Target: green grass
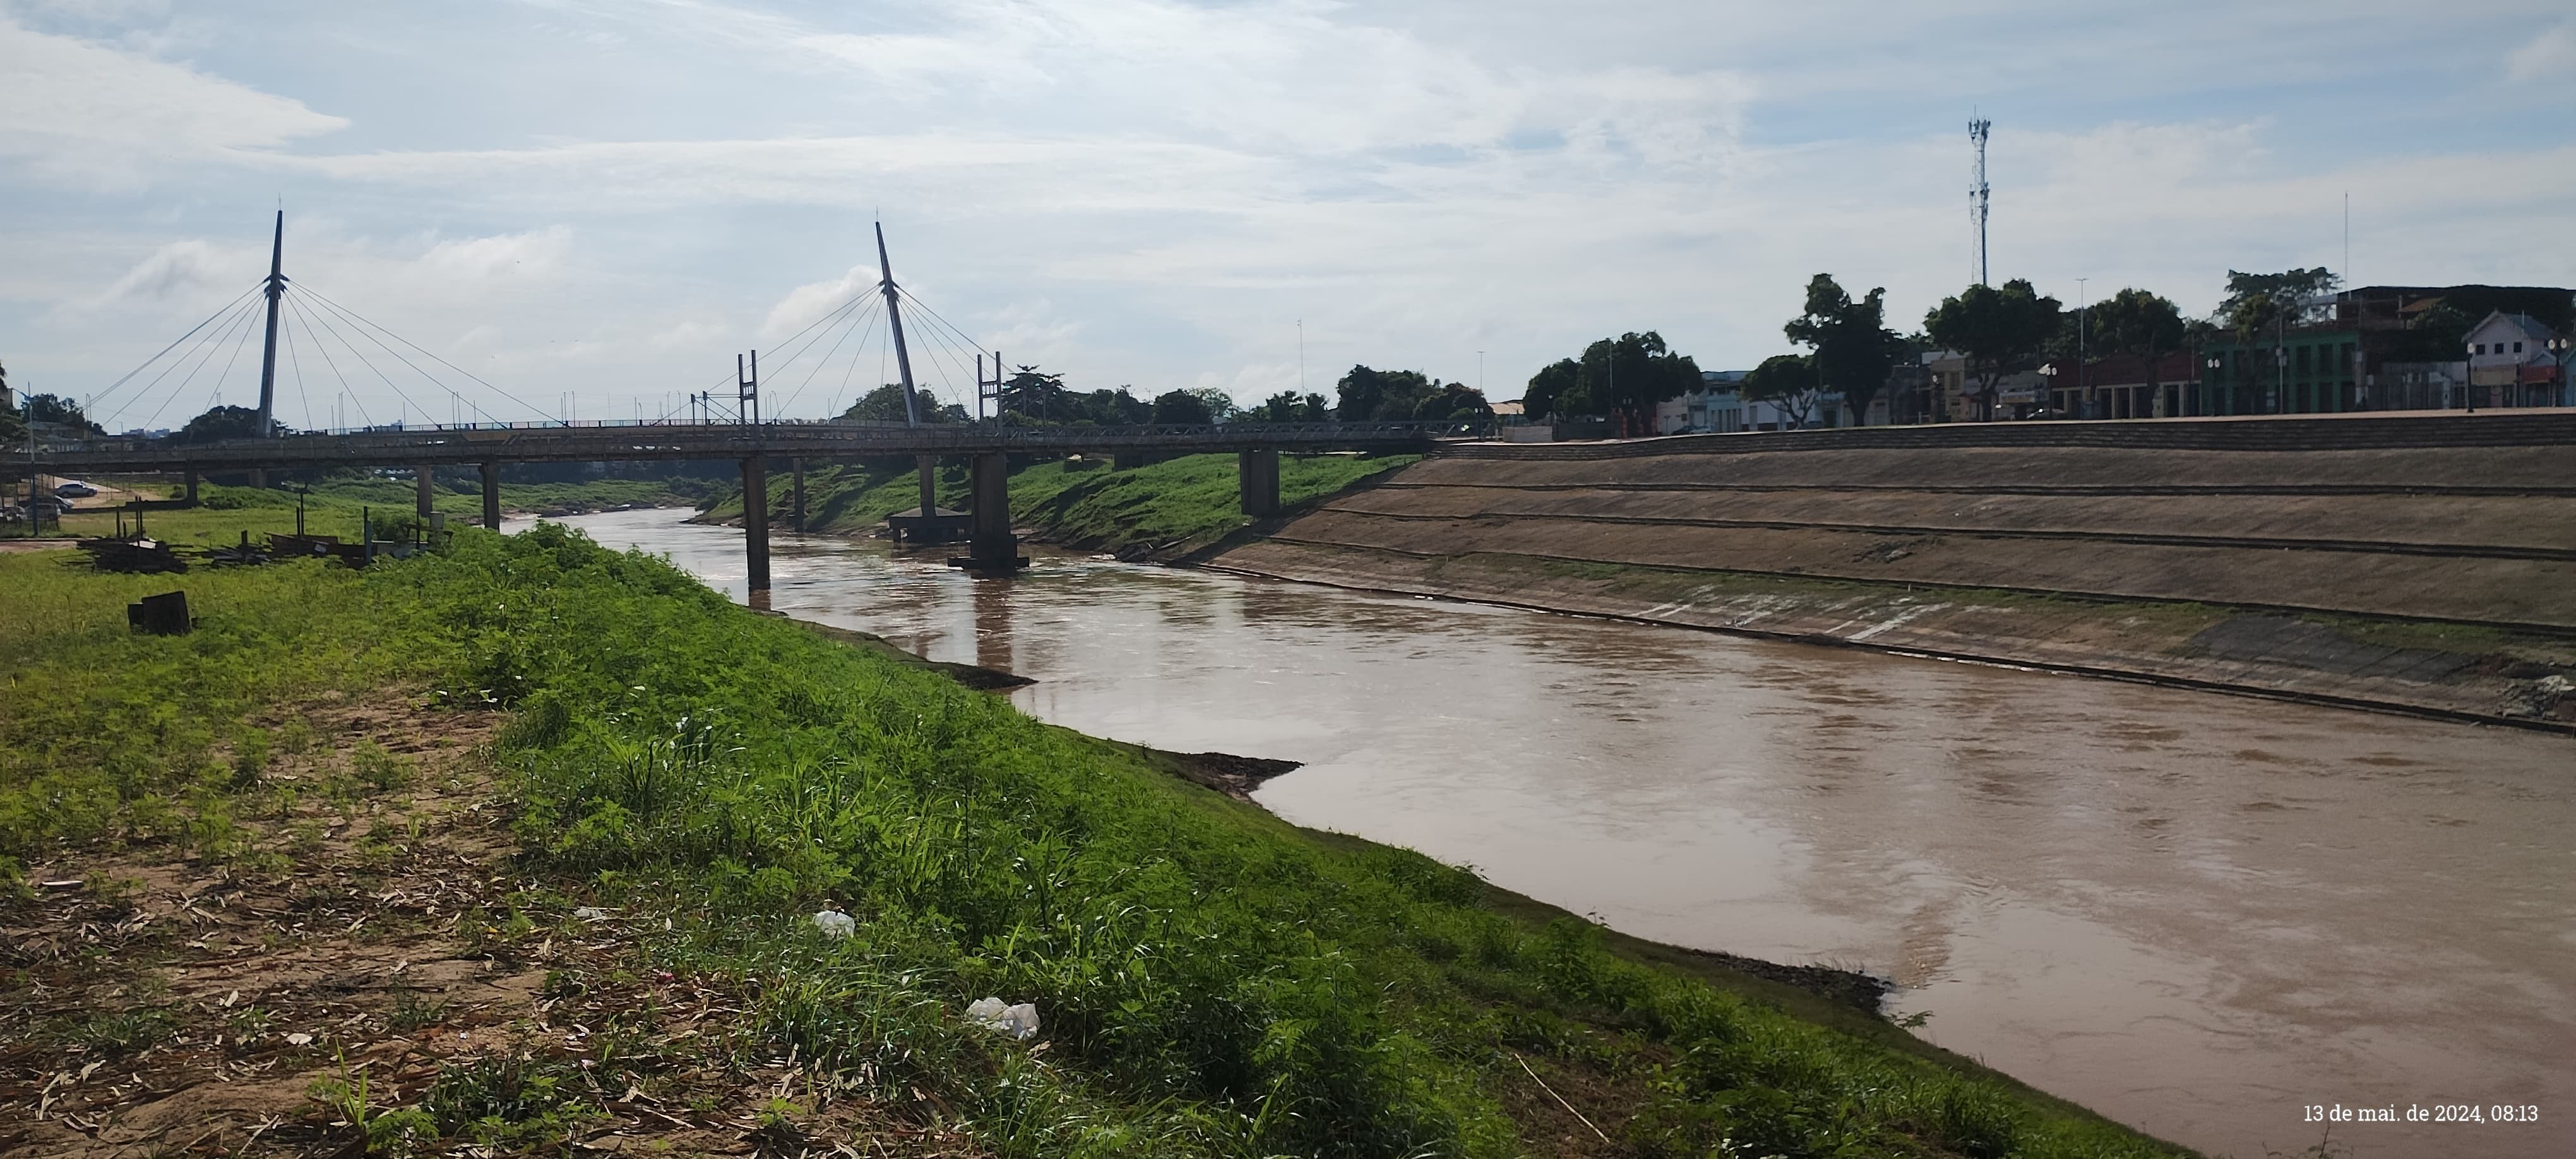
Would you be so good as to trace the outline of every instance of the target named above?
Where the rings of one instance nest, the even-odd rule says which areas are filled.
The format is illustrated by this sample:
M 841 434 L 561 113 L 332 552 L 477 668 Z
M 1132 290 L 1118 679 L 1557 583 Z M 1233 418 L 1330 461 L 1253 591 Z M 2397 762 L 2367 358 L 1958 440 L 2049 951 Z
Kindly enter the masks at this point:
M 1164 1155 L 1495 1156 L 1556 1151 L 1554 1137 L 1533 1137 L 1523 1059 L 1548 1075 L 1577 1075 L 1629 1154 L 2133 1156 L 2170 1152 L 2112 1125 L 1874 1033 L 1847 1033 L 1678 970 L 1652 966 L 1596 926 L 1503 914 L 1475 876 L 1406 851 L 1314 835 L 1170 776 L 1134 750 L 1048 726 L 921 668 L 735 606 L 669 565 L 549 526 L 515 537 L 463 531 L 450 552 L 356 573 L 302 565 L 181 577 L 206 624 L 186 638 L 125 636 L 120 603 L 173 581 L 88 575 L 41 556 L 0 557 L 0 583 L 32 597 L 0 604 L 0 735 L 10 857 L 72 842 L 178 840 L 127 819 L 144 800 L 181 820 L 218 814 L 245 788 L 214 746 L 312 696 L 396 685 L 446 691 L 445 703 L 505 706 L 515 714 L 499 745 L 527 871 L 551 882 L 565 907 L 582 900 L 671 916 L 643 949 L 655 968 L 746 996 L 747 1014 L 722 1028 L 745 1060 L 793 1056 L 888 1104 L 925 1090 L 998 1156 Z M 594 1085 L 482 1063 L 444 1075 L 400 1128 L 505 1139 L 513 1124 L 580 1120 Z M 1038 1004 L 1046 1032 L 1024 1045 L 966 1026 L 959 1012 L 984 994 Z M 857 918 L 856 935 L 829 941 L 803 916 L 832 903 Z
M 1014 473 L 1009 484 L 1014 522 L 1049 541 L 1105 551 L 1140 545 L 1161 548 L 1209 543 L 1249 522 L 1241 513 L 1234 454 L 1207 454 L 1181 457 L 1129 470 L 1115 470 L 1105 458 L 1038 463 Z M 840 465 L 808 471 L 808 530 L 825 533 L 866 534 L 881 528 L 887 515 L 919 505 L 913 470 Z M 1342 490 L 1365 478 L 1415 462 L 1419 456 L 1281 456 L 1281 502 L 1291 505 Z M 943 507 L 965 510 L 970 492 L 962 469 L 953 465 L 938 476 L 938 501 Z M 792 501 L 783 477 L 772 476 L 770 488 L 773 527 L 786 527 Z M 742 515 L 739 489 L 707 510 L 708 520 L 731 520 Z
M 198 508 L 144 512 L 144 527 L 153 537 L 181 545 L 211 546 L 238 542 L 245 531 L 253 537 L 296 530 L 297 495 L 284 490 L 202 485 Z M 506 510 L 552 512 L 594 510 L 626 506 L 693 506 L 717 486 L 716 481 L 674 477 L 660 480 L 602 479 L 576 483 L 503 484 Z M 378 519 L 408 523 L 416 509 L 416 486 L 408 480 L 371 478 L 323 481 L 306 498 L 306 528 L 310 533 L 355 538 L 363 511 L 370 509 Z M 481 519 L 481 496 L 473 483 L 442 479 L 433 491 L 433 509 L 446 513 L 454 525 Z M 65 535 L 101 536 L 114 534 L 119 519 L 113 509 L 76 509 L 61 522 Z M 174 489 L 161 481 L 136 484 L 137 489 L 166 494 Z

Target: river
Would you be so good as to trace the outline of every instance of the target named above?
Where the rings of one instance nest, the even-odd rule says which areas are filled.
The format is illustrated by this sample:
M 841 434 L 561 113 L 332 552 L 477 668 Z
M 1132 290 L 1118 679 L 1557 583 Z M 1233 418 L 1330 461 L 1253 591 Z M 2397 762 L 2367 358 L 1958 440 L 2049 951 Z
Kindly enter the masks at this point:
M 1182 751 L 1211 750 L 1305 762 L 1256 796 L 1290 821 L 1409 846 L 1638 936 L 1781 961 L 1837 964 L 1894 979 L 1893 1013 L 1928 1012 L 1920 1035 L 2149 1132 L 2220 1155 L 2299 1151 L 2325 1135 L 2308 1108 L 2394 1108 L 2401 1121 L 2332 1123 L 2332 1140 L 2355 1156 L 2576 1154 L 2576 740 L 2080 678 L 1034 553 L 1037 566 L 1013 581 L 977 580 L 875 542 L 779 538 L 771 606 L 789 615 L 876 633 L 928 657 L 1009 669 L 1039 681 L 1010 695 L 1024 711 L 1080 731 Z M 684 525 L 680 511 L 638 511 L 567 519 L 604 543 L 659 553 L 740 600 L 744 575 L 739 530 Z M 2409 1107 L 2538 1107 L 2538 1124 L 2406 1122 Z

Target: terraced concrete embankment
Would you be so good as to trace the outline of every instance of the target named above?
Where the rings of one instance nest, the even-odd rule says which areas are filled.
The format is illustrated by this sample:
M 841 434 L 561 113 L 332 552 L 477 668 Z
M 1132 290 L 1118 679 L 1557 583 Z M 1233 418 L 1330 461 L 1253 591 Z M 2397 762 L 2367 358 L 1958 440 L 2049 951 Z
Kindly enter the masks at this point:
M 1681 438 L 1618 444 L 1461 447 L 1341 496 L 1211 561 L 1214 566 L 1294 579 L 1472 599 L 2576 731 L 2576 412 L 2476 416 L 2001 426 Z

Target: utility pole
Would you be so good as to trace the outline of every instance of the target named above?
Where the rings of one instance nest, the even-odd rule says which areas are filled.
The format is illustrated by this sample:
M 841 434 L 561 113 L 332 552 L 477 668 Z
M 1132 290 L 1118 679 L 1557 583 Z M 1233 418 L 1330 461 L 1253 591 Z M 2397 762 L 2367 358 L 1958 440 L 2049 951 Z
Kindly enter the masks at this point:
M 271 438 L 280 304 L 286 281 L 282 273 L 282 238 L 283 214 L 281 208 L 277 213 L 273 241 L 271 270 L 264 285 L 266 304 L 265 336 L 257 416 L 257 438 Z
M 890 263 L 880 221 L 874 226 L 881 267 L 881 289 L 887 305 L 889 321 L 906 409 L 907 425 L 917 427 L 921 423 L 899 306 L 900 294 L 891 274 Z M 924 455 L 917 458 L 919 513 L 926 521 L 936 513 L 934 468 L 935 457 Z

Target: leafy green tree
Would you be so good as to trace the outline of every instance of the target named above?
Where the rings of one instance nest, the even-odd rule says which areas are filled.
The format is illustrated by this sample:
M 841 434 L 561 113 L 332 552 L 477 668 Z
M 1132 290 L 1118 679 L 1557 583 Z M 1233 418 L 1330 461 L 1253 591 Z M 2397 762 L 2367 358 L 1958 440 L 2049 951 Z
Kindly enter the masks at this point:
M 1004 416 L 1039 424 L 1057 424 L 1073 422 L 1082 416 L 1081 400 L 1065 387 L 1061 375 L 1043 372 L 1034 366 L 1022 365 L 1000 385 L 999 409 Z
M 1577 389 L 1580 375 L 1580 364 L 1572 359 L 1562 359 L 1543 368 L 1529 379 L 1523 398 L 1524 414 L 1533 421 L 1549 418 L 1558 408 L 1559 400 Z
M 1157 397 L 1152 404 L 1151 421 L 1156 424 L 1207 425 L 1216 421 L 1203 395 L 1193 390 L 1177 389 Z
M 226 405 L 218 405 L 193 418 L 170 437 L 174 443 L 195 444 L 258 437 L 260 432 L 256 408 Z M 286 425 L 272 419 L 270 435 L 281 435 L 287 432 Z
M 1819 389 L 1840 393 L 1855 415 L 1855 425 L 1864 424 L 1868 408 L 1886 384 L 1897 357 L 1904 349 L 1903 341 L 1885 326 L 1884 288 L 1873 288 L 1863 299 L 1854 300 L 1829 274 L 1815 274 L 1807 288 L 1804 314 L 1784 325 L 1784 335 L 1791 341 L 1812 347 L 1812 364 Z
M 1672 352 L 1657 332 L 1629 332 L 1616 339 L 1598 340 L 1587 347 L 1579 363 L 1575 388 L 1557 397 L 1554 409 L 1561 414 L 1603 414 L 1620 418 L 1629 431 L 1651 431 L 1655 404 L 1700 386 L 1701 374 L 1692 358 Z
M 1338 400 L 1335 417 L 1343 421 L 1397 420 L 1410 419 L 1423 400 L 1437 391 L 1437 385 L 1420 371 L 1378 371 L 1364 365 L 1356 365 L 1337 384 Z
M 900 423 L 907 421 L 902 385 L 885 383 L 853 402 L 839 417 L 846 421 Z M 925 393 L 915 392 L 920 421 L 926 424 L 966 422 L 970 417 L 961 404 L 940 404 Z
M 1812 359 L 1807 356 L 1784 354 L 1769 357 L 1746 374 L 1737 387 L 1740 396 L 1748 401 L 1770 402 L 1780 407 L 1790 417 L 1793 427 L 1804 428 L 1816 401 L 1819 384 Z
M 1972 285 L 1957 295 L 1945 299 L 1926 314 L 1925 331 L 1935 344 L 1964 356 L 1968 375 L 1976 382 L 1980 419 L 1992 420 L 1998 380 L 2005 374 L 2032 367 L 2059 327 L 2060 302 L 2041 294 L 2025 279 L 2012 279 L 1999 288 L 1981 284 Z
M 1097 389 L 1082 396 L 1081 417 L 1097 426 L 1139 425 L 1151 421 L 1152 404 L 1135 397 L 1130 386 L 1123 385 L 1115 389 Z
M 1247 412 L 1248 416 L 1260 421 L 1281 423 L 1326 421 L 1328 413 L 1323 395 L 1310 393 L 1302 396 L 1292 390 L 1269 396 L 1259 407 Z
M 1188 388 L 1189 392 L 1199 397 L 1206 406 L 1212 423 L 1223 423 L 1232 421 L 1242 414 L 1242 409 L 1226 391 L 1212 387 Z
M 2188 326 L 2174 302 L 2143 289 L 2127 288 L 2085 310 L 2083 344 L 2089 349 L 2119 352 L 2140 358 L 2144 363 L 2149 396 L 2161 399 L 2159 363 L 2175 351 L 2184 349 L 2189 337 Z
M 14 443 L 23 439 L 27 431 L 18 411 L 14 399 L 8 391 L 5 366 L 0 366 L 0 443 Z
M 1492 418 L 1492 409 L 1482 392 L 1458 383 L 1445 384 L 1436 392 L 1423 398 L 1416 406 L 1411 418 L 1424 421 L 1478 421 Z
M 89 419 L 76 401 L 67 397 L 50 394 L 31 394 L 24 397 L 23 416 L 29 422 L 60 424 L 73 427 L 91 434 L 104 434 L 103 429 Z

